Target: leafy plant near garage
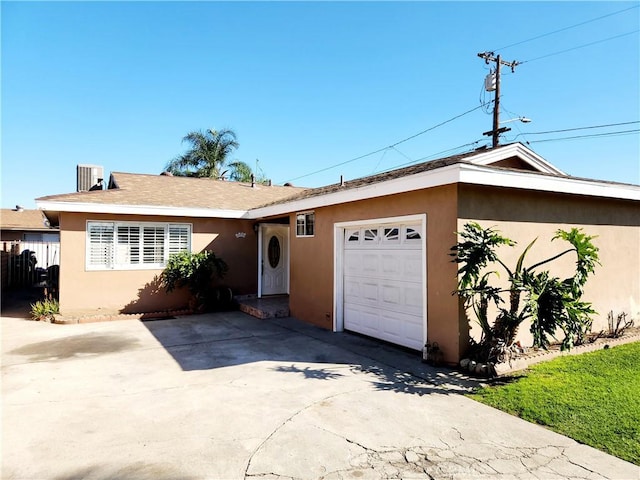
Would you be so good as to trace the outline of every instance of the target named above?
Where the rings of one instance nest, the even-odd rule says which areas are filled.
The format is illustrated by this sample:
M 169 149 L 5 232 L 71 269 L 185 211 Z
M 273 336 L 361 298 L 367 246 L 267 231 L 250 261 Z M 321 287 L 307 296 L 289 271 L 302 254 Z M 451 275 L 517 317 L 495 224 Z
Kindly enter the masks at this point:
M 521 323 L 530 321 L 535 346 L 547 349 L 558 329 L 564 333 L 560 348 L 566 349 L 583 342 L 592 325 L 591 315 L 595 313 L 590 304 L 581 300 L 585 283 L 599 262 L 598 249 L 592 242 L 595 237 L 586 235 L 581 229 L 557 230 L 551 241 L 560 239 L 569 243 L 570 247 L 558 254 L 529 266 L 524 266 L 526 257 L 537 239 L 528 244 L 516 262 L 515 267 L 510 268 L 497 256 L 496 249 L 501 246 L 513 247 L 517 244 L 492 228 L 484 228 L 475 222 L 468 222 L 459 234 L 461 240 L 451 248 L 454 261 L 460 265 L 458 272 L 458 288 L 454 293 L 464 300 L 465 307 L 472 309 L 482 330 L 482 336 L 475 354 L 483 360 L 496 360 L 489 358 L 496 345 L 512 346 Z M 571 253 L 576 255 L 576 268 L 573 276 L 563 279 L 554 276 L 547 270 L 538 271 L 540 267 Z M 496 266 L 508 275 L 508 288 L 499 288 L 490 284 L 490 280 L 499 275 Z M 493 322 L 489 321 L 488 314 L 490 304 L 497 306 L 498 314 Z
M 59 308 L 59 304 L 57 300 L 53 299 L 47 299 L 38 301 L 31 305 L 31 316 L 33 320 L 40 321 L 52 322 L 54 319 L 54 315 L 60 313 Z
M 212 301 L 218 297 L 214 291 L 214 283 L 224 277 L 228 270 L 227 264 L 212 251 L 204 251 L 199 253 L 183 252 L 173 254 L 169 257 L 167 264 L 161 275 L 161 282 L 168 293 L 178 288 L 187 287 L 192 295 L 192 307 L 197 310 L 203 310 L 211 306 Z

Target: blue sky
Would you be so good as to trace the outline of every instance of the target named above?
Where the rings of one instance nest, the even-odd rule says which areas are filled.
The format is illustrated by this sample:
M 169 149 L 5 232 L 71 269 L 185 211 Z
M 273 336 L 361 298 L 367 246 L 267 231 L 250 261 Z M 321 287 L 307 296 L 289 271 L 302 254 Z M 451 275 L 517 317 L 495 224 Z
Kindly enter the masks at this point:
M 491 116 L 480 109 L 395 147 L 310 177 L 305 175 L 383 148 L 479 106 L 487 67 L 476 53 L 493 49 L 507 60 L 523 61 L 512 74 L 507 68 L 502 78 L 502 120 L 526 115 L 533 123 L 512 122 L 502 141 L 531 141 L 530 148 L 571 175 L 640 184 L 640 145 L 638 132 L 622 135 L 533 143 L 538 140 L 640 129 L 640 123 L 535 136 L 527 133 L 636 121 L 640 120 L 639 44 L 640 10 L 638 2 L 330 2 L 237 2 L 2 2 L 2 207 L 35 206 L 34 197 L 75 191 L 75 166 L 80 163 L 103 165 L 107 172 L 161 173 L 166 162 L 185 151 L 181 138 L 192 130 L 229 127 L 237 131 L 240 147 L 233 157 L 260 169 L 276 183 L 292 180 L 295 185 L 316 186 L 367 175 L 421 159 L 432 159 L 488 143 L 481 133 L 491 129 Z M 584 22 L 588 23 L 517 45 L 510 45 Z

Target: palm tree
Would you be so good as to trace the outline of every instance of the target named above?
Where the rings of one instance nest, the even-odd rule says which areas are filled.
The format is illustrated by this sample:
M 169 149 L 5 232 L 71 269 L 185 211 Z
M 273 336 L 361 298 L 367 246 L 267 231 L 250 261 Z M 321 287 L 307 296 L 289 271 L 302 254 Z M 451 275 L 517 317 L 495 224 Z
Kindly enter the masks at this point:
M 189 133 L 183 138 L 183 142 L 187 142 L 192 145 L 186 153 L 168 162 L 166 170 L 177 176 L 220 178 L 225 173 L 221 170 L 226 164 L 230 155 L 239 145 L 234 131 L 230 129 L 223 129 L 219 131 L 210 129 L 205 132 L 201 131 L 194 131 Z
M 237 160 L 229 164 L 230 170 L 229 179 L 233 181 L 242 182 L 251 182 L 254 174 L 251 168 L 247 163 Z M 254 178 L 254 180 L 258 180 Z

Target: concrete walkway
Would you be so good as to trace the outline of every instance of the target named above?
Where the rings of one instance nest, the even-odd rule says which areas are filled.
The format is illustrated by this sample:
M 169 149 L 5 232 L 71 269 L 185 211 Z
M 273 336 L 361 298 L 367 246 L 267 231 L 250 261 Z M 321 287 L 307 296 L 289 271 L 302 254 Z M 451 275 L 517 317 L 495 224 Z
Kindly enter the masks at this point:
M 456 374 L 423 365 L 416 356 L 354 335 L 325 332 L 290 319 L 259 320 L 238 312 L 148 322 L 130 321 L 73 325 L 54 325 L 2 317 L 2 479 L 276 479 L 430 478 L 439 479 L 639 479 L 640 468 L 566 438 L 460 396 L 474 383 Z

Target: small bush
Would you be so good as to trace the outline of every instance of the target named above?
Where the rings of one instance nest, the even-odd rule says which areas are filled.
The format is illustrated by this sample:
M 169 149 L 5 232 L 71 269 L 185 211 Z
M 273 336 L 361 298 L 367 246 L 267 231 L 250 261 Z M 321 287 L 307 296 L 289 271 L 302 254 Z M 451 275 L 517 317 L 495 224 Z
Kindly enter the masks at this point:
M 614 314 L 611 310 L 608 315 L 608 326 L 609 328 L 608 337 L 613 338 L 617 338 L 623 335 L 626 329 L 634 327 L 634 323 L 633 319 L 627 320 L 627 313 L 623 312 L 617 315 L 616 319 L 614 321 Z
M 59 314 L 59 304 L 57 300 L 49 299 L 44 300 L 35 302 L 34 304 L 31 304 L 31 315 L 33 320 L 40 321 L 53 322 L 55 314 Z
M 187 287 L 192 295 L 195 309 L 202 310 L 210 307 L 215 297 L 214 282 L 223 278 L 228 270 L 228 265 L 211 251 L 206 251 L 198 253 L 184 252 L 171 255 L 161 276 L 161 281 L 167 292 L 182 287 Z

